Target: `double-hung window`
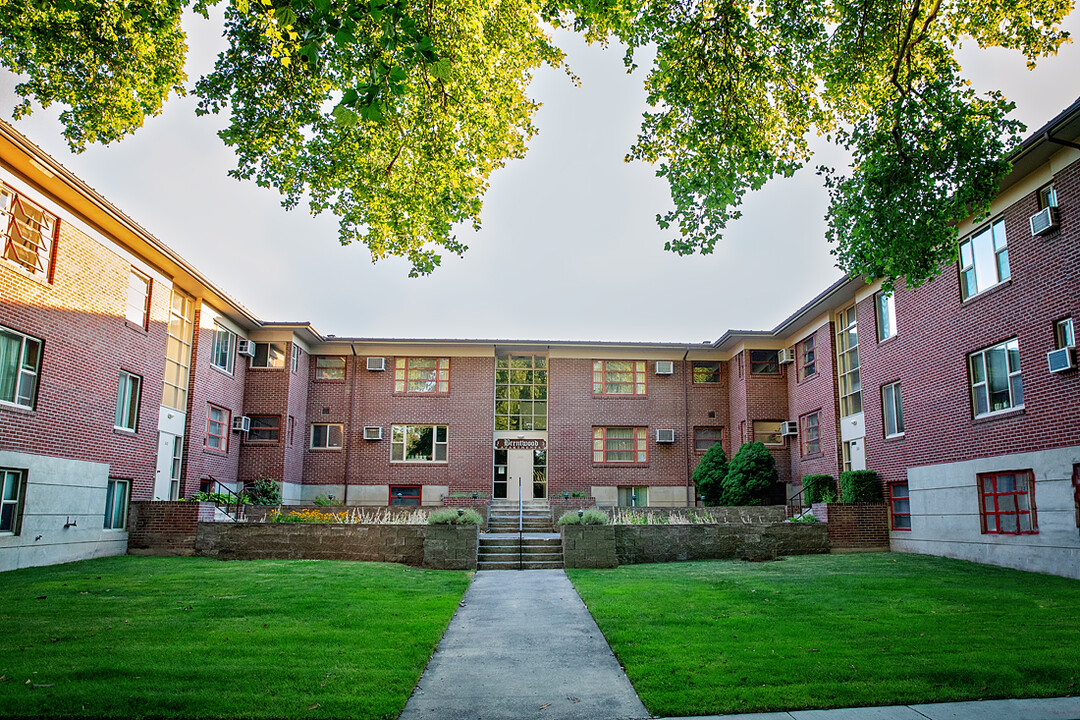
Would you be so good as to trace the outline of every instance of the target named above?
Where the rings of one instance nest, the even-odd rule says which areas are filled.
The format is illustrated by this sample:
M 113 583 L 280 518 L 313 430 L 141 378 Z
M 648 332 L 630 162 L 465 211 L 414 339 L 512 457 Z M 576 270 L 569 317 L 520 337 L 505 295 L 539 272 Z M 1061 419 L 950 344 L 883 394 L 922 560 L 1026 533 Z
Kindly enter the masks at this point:
M 908 483 L 903 483 L 893 483 L 889 485 L 890 508 L 891 514 L 891 530 L 911 531 L 910 497 Z
M 231 375 L 234 369 L 234 361 L 237 335 L 215 323 L 214 334 L 211 356 L 211 364 L 221 370 Z
M 752 425 L 753 433 L 753 441 L 762 443 L 766 445 L 783 445 L 784 441 L 782 433 L 782 421 L 769 421 L 755 420 Z
M 128 480 L 109 478 L 106 495 L 106 503 L 104 515 L 104 529 L 124 529 L 126 525 L 127 510 L 130 484 Z
M 25 475 L 22 470 L 0 468 L 0 534 L 19 534 Z
M 837 330 L 836 338 L 838 385 L 841 418 L 863 412 L 861 390 L 861 368 L 859 350 L 858 327 L 856 312 L 856 306 L 852 305 L 838 314 L 835 322 Z
M 247 443 L 262 442 L 278 442 L 280 437 L 280 424 L 281 418 L 277 415 L 250 415 L 250 429 L 247 435 Z
M 718 384 L 722 382 L 721 369 L 721 363 L 718 361 L 693 361 L 692 366 L 693 384 Z
M 49 280 L 59 222 L 56 217 L 7 187 L 0 185 L 0 231 L 2 235 L 4 259 L 14 263 L 31 273 Z
M 750 350 L 751 374 L 780 374 L 779 351 L 775 350 Z
M 416 393 L 448 393 L 450 376 L 450 358 L 440 358 L 400 357 L 395 359 L 395 392 Z
M 254 343 L 255 353 L 251 362 L 251 367 L 256 368 L 269 368 L 280 369 L 285 367 L 285 345 L 281 343 L 261 342 Z
M 647 392 L 646 361 L 612 361 L 594 360 L 593 365 L 593 394 L 598 395 L 632 395 L 645 396 Z
M 294 342 L 291 347 L 291 372 L 296 373 L 299 369 L 302 356 L 302 351 L 299 345 Z
M 1018 341 L 1013 339 L 968 355 L 973 409 L 973 416 L 977 417 L 1024 406 L 1024 401 L 1018 345 Z
M 129 278 L 129 285 L 126 305 L 125 316 L 128 321 L 144 329 L 148 329 L 149 313 L 152 279 L 132 267 Z
M 316 357 L 315 380 L 344 380 L 346 375 L 346 358 L 338 356 L 331 356 L 327 357 Z
M 34 409 L 40 373 L 42 350 L 42 341 L 0 326 L 0 401 Z
M 444 425 L 393 425 L 391 437 L 391 462 L 419 462 L 442 463 L 447 462 L 448 427 Z
M 648 462 L 648 452 L 647 448 L 648 432 L 647 428 L 641 427 L 594 427 L 593 432 L 593 463 L 611 463 L 644 464 Z
M 901 399 L 901 385 L 898 381 L 882 386 L 882 401 L 884 434 L 887 438 L 904 434 L 904 424 Z
M 136 431 L 140 405 L 141 391 L 141 377 L 126 371 L 121 371 L 119 376 L 118 391 L 114 427 L 125 430 Z
M 1038 534 L 1034 494 L 1034 478 L 1031 470 L 979 474 L 978 478 L 981 500 L 981 512 L 983 523 L 983 532 L 987 534 Z
M 206 447 L 224 452 L 228 452 L 228 439 L 230 415 L 230 411 L 209 403 L 208 408 L 206 439 Z
M 1009 279 L 1010 273 L 1004 219 L 998 219 L 988 227 L 963 240 L 959 246 L 959 257 L 962 298 L 965 300 Z
M 798 367 L 798 377 L 800 381 L 810 377 L 816 374 L 816 362 L 815 339 L 815 335 L 810 335 L 797 345 Z
M 878 341 L 880 342 L 890 338 L 897 334 L 894 294 L 891 292 L 878 292 L 875 297 L 875 302 L 877 313 L 877 327 Z
M 805 415 L 800 418 L 800 432 L 802 456 L 811 455 L 821 453 L 820 424 L 820 411 L 814 411 Z
M 707 452 L 712 446 L 722 442 L 723 438 L 723 428 L 718 428 L 699 427 L 694 429 L 694 447 L 696 452 Z

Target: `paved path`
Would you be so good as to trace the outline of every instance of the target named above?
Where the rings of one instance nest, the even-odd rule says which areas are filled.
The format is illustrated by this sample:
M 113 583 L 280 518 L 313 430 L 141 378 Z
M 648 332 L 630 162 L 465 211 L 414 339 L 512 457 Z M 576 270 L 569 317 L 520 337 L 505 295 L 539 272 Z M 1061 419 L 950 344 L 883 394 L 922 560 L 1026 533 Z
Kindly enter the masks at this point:
M 923 704 L 919 705 L 795 711 L 785 712 L 682 718 L 678 720 L 795 720 L 1080 720 L 1080 698 L 1017 699 L 946 703 Z
M 649 717 L 590 614 L 562 570 L 531 570 L 527 571 L 478 571 L 473 581 L 399 720 L 496 720 L 500 719 L 581 720 L 608 720 Z

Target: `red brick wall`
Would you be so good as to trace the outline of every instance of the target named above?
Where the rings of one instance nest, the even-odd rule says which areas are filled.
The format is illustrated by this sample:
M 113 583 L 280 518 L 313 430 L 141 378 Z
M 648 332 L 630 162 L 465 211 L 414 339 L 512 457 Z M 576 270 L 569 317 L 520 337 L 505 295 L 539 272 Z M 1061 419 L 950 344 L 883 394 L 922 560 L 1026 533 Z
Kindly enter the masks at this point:
M 307 395 L 310 356 L 303 351 L 296 372 L 292 371 L 292 360 L 293 343 L 282 343 L 285 348 L 285 364 L 283 368 L 246 368 L 247 383 L 243 401 L 244 415 L 276 415 L 280 421 L 278 442 L 248 442 L 246 436 L 241 448 L 238 479 L 247 484 L 263 476 L 279 481 L 299 483 L 303 449 L 306 445 L 308 436 L 304 420 Z M 293 443 L 289 445 L 288 419 L 291 414 L 295 420 Z M 249 365 L 247 358 L 242 361 Z
M 878 344 L 872 298 L 858 305 L 868 468 L 876 470 L 886 483 L 905 479 L 907 467 L 1080 444 L 1080 372 L 1048 373 L 1045 354 L 1054 348 L 1053 322 L 1071 315 L 1080 327 L 1080 164 L 1076 161 L 1055 176 L 1062 228 L 1044 237 L 1032 238 L 1027 219 L 1038 210 L 1034 191 L 1004 211 L 1011 279 L 962 303 L 957 265 L 948 265 L 937 279 L 917 289 L 901 288 L 895 294 L 898 335 Z M 1018 337 L 1025 402 L 1025 409 L 983 419 L 973 419 L 967 368 L 967 354 Z M 884 440 L 880 386 L 900 379 L 905 431 L 903 438 Z
M 793 483 L 800 484 L 803 476 L 810 474 L 827 474 L 837 478 L 841 468 L 839 436 L 837 425 L 838 411 L 836 392 L 836 381 L 833 361 L 834 353 L 832 323 L 826 322 L 813 331 L 798 337 L 793 344 L 796 349 L 796 362 L 787 366 L 789 419 L 800 423 L 800 432 L 798 437 L 789 440 L 791 478 Z M 813 411 L 819 411 L 820 453 L 802 455 L 803 430 L 801 417 Z M 816 373 L 800 381 L 798 377 L 798 369 L 803 364 L 798 344 L 810 335 L 814 336 Z
M 150 331 L 128 325 L 124 317 L 131 263 L 85 234 L 64 218 L 66 210 L 31 190 L 24 195 L 50 212 L 61 214 L 60 237 L 56 243 L 52 283 L 30 277 L 7 261 L 0 260 L 0 325 L 45 341 L 35 410 L 0 406 L 0 449 L 35 454 L 109 463 L 111 476 L 132 479 L 132 499 L 147 499 L 152 497 L 158 413 L 161 395 L 169 288 L 154 276 Z M 113 429 L 120 369 L 142 376 L 142 395 L 136 434 Z
M 889 545 L 889 529 L 888 506 L 880 503 L 829 503 L 813 505 L 813 514 L 828 525 L 828 533 L 831 547 L 835 549 L 887 549 Z
M 213 521 L 215 504 L 206 502 L 132 502 L 129 508 L 128 539 L 129 554 L 194 555 L 199 521 Z
M 730 374 L 733 367 L 732 363 L 721 362 L 721 384 L 693 384 L 692 379 L 692 361 L 683 363 L 675 363 L 676 371 L 681 374 L 685 385 L 688 401 L 688 413 L 687 428 L 682 434 L 686 440 L 685 451 L 689 456 L 689 468 L 691 477 L 706 451 L 696 451 L 694 437 L 695 428 L 714 428 L 719 427 L 723 429 L 722 445 L 729 459 L 737 445 L 738 426 L 731 423 L 729 410 L 730 398 Z M 682 440 L 678 433 L 683 429 L 678 425 L 677 440 Z M 709 418 L 709 413 L 713 413 L 714 417 Z

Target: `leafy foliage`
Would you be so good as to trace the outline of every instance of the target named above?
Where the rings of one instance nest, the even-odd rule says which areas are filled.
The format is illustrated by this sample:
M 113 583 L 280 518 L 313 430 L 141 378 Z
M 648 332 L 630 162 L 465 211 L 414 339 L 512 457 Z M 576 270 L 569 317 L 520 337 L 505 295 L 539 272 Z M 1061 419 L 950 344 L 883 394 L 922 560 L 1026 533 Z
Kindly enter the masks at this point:
M 245 488 L 244 493 L 249 499 L 252 504 L 259 505 L 276 505 L 281 503 L 282 497 L 280 484 L 269 478 L 261 477 Z
M 764 505 L 768 499 L 771 490 L 779 478 L 774 458 L 764 444 L 759 442 L 749 442 L 743 444 L 728 464 L 728 472 L 723 481 L 719 504 L 724 505 Z
M 881 483 L 875 471 L 867 470 L 845 471 L 840 475 L 840 485 L 842 500 L 846 503 L 868 502 L 878 503 L 883 501 L 883 493 Z
M 811 504 L 825 502 L 832 502 L 836 500 L 835 483 L 834 479 L 831 475 L 823 474 L 810 474 L 802 476 L 802 484 L 804 491 L 804 500 L 807 504 Z
M 723 490 L 723 482 L 728 472 L 728 460 L 721 444 L 716 443 L 706 451 L 693 473 L 692 479 L 699 495 L 704 498 L 704 504 L 708 506 L 715 506 L 720 504 L 720 500 Z
M 440 252 L 464 253 L 454 226 L 478 220 L 491 172 L 525 153 L 537 104 L 525 94 L 533 73 L 542 65 L 562 68 L 563 54 L 545 33 L 541 21 L 583 32 L 590 41 L 624 43 L 629 69 L 642 48 L 656 51 L 645 84 L 650 107 L 626 159 L 650 162 L 670 186 L 673 208 L 657 215 L 659 227 L 674 231 L 665 247 L 679 254 L 711 252 L 748 193 L 777 176 L 789 176 L 811 160 L 810 137 L 823 134 L 850 151 L 854 161 L 850 177 L 822 168 L 831 197 L 828 235 L 843 270 L 915 286 L 932 277 L 953 254 L 956 222 L 985 212 L 1008 165 L 1002 159 L 1022 128 L 1007 116 L 1013 105 L 996 92 L 979 97 L 967 84 L 953 55 L 964 41 L 1019 50 L 1030 61 L 1053 52 L 1068 38 L 1059 28 L 1072 0 L 913 0 L 861 2 L 764 0 L 229 0 L 225 13 L 227 47 L 211 72 L 196 83 L 199 113 L 228 113 L 229 123 L 220 136 L 237 154 L 233 176 L 279 190 L 288 209 L 306 201 L 312 213 L 331 211 L 338 217 L 341 243 L 365 243 L 373 258 L 407 257 L 413 275 L 429 273 L 441 262 Z M 15 115 L 30 112 L 30 101 L 64 104 L 65 135 L 73 148 L 119 139 L 158 111 L 169 94 L 183 92 L 184 37 L 179 18 L 191 0 L 64 0 L 55 4 L 0 0 L 0 65 L 28 77 L 15 90 L 24 98 Z M 219 0 L 194 0 L 198 13 Z
M 483 519 L 477 511 L 471 508 L 467 508 L 459 515 L 458 511 L 450 508 L 434 511 L 428 517 L 428 524 L 435 525 L 448 525 L 452 524 L 463 525 L 483 525 Z

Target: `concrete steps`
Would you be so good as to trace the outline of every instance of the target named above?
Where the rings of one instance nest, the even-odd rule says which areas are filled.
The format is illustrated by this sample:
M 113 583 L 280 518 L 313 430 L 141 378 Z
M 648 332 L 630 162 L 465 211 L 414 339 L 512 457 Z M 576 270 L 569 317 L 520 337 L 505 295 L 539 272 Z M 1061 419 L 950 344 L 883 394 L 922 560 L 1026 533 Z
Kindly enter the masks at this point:
M 554 533 L 549 508 L 546 501 L 532 501 L 522 502 L 520 515 L 517 501 L 494 501 L 489 508 L 487 531 L 480 534 L 477 570 L 557 569 L 563 568 L 561 537 Z M 519 518 L 521 531 L 519 535 Z

